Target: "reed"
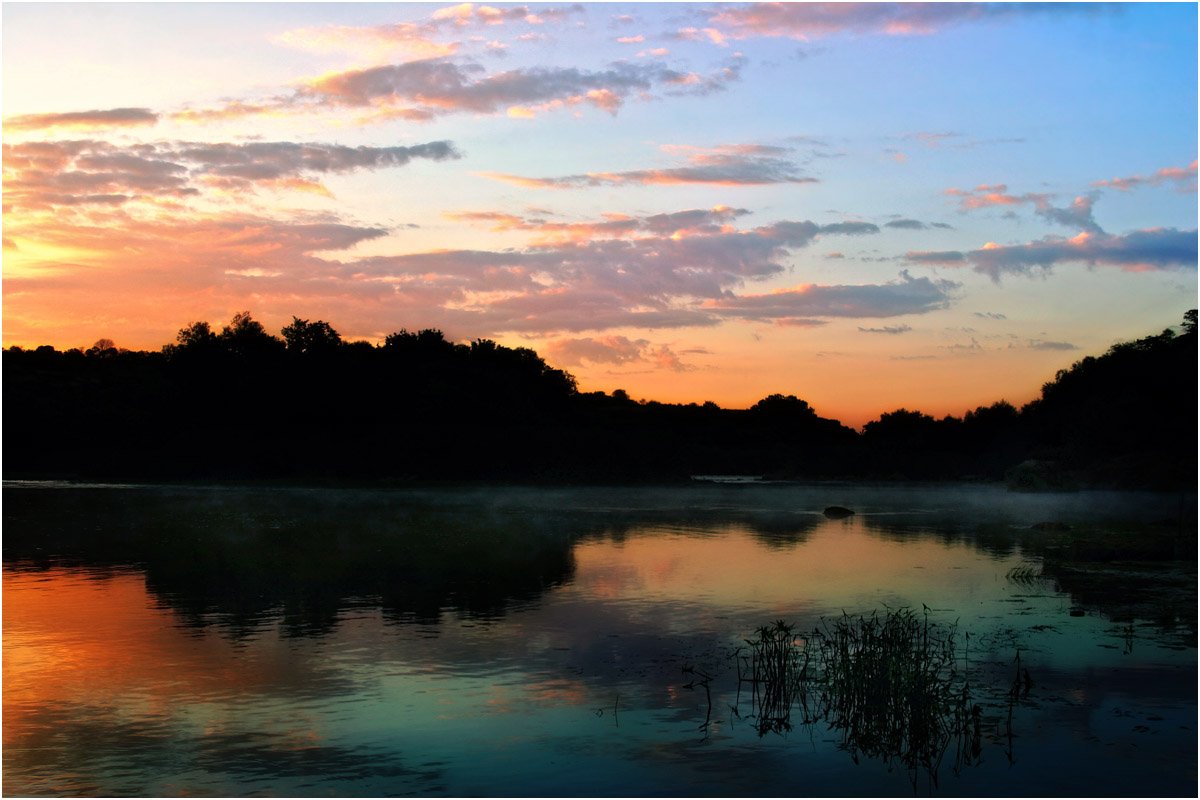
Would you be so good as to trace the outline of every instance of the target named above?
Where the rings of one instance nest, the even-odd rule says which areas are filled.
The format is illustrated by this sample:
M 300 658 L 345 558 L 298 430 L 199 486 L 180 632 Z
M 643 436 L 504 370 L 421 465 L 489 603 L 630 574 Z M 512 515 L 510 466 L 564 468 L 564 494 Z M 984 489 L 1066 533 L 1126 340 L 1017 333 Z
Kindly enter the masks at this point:
M 804 723 L 822 722 L 841 734 L 841 745 L 857 761 L 860 754 L 905 766 L 914 782 L 924 773 L 936 785 L 938 768 L 953 744 L 955 771 L 979 758 L 981 707 L 974 703 L 967 677 L 958 671 L 957 625 L 932 622 L 927 606 L 921 615 L 908 608 L 822 621 L 809 635 L 799 636 L 793 626 L 781 621 L 757 629 L 755 638 L 746 640 L 748 652 L 738 653 L 740 682 L 752 684 L 752 704 L 759 734 L 791 730 L 793 713 L 798 710 Z
M 1041 580 L 1045 577 L 1042 565 L 1038 563 L 1026 561 L 1011 568 L 1006 574 L 1006 579 L 1011 582 L 1021 585 L 1029 585 L 1034 584 Z
M 744 640 L 751 650 L 743 657 L 739 650 L 735 655 L 739 670 L 739 684 L 749 682 L 752 686 L 752 704 L 759 734 L 791 730 L 791 715 L 793 707 L 799 704 L 803 711 L 805 723 L 809 721 L 809 668 L 812 657 L 807 640 L 798 638 L 794 626 L 779 620 L 771 625 L 758 627 L 755 639 Z M 742 674 L 745 667 L 749 674 Z

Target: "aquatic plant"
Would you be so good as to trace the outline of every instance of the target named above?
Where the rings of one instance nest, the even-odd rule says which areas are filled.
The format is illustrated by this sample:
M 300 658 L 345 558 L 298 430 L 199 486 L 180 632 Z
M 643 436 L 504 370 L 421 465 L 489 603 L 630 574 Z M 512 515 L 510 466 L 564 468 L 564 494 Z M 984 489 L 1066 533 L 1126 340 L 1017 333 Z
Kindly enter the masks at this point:
M 928 608 L 920 618 L 911 609 L 887 610 L 882 617 L 877 613 L 824 622 L 816 632 L 822 670 L 820 693 L 822 716 L 843 735 L 842 745 L 855 757 L 859 753 L 889 761 L 897 757 L 911 773 L 923 766 L 936 783 L 936 770 L 952 740 L 961 744 L 964 736 L 970 736 L 968 713 L 971 707 L 969 687 L 955 670 L 955 625 L 942 626 L 930 621 Z
M 808 709 L 808 683 L 811 654 L 806 640 L 797 639 L 794 626 L 779 620 L 771 625 L 759 627 L 756 631 L 757 638 L 744 640 L 751 650 L 745 657 L 735 652 L 739 674 L 739 691 L 742 683 L 750 682 L 752 692 L 752 705 L 755 710 L 756 727 L 760 736 L 770 732 L 783 732 L 791 729 L 791 710 L 797 702 L 802 706 L 805 722 L 811 721 Z M 744 675 L 742 670 L 748 667 L 748 674 Z
M 1010 582 L 1026 586 L 1037 583 L 1045 577 L 1043 573 L 1043 567 L 1040 563 L 1025 561 L 1008 570 L 1006 574 L 1006 579 Z
M 755 638 L 746 640 L 748 653 L 736 652 L 740 683 L 751 683 L 753 715 L 759 735 L 790 731 L 793 713 L 798 711 L 803 723 L 823 722 L 841 735 L 841 745 L 857 763 L 860 754 L 905 766 L 914 784 L 923 773 L 936 785 L 939 766 L 953 744 L 955 771 L 979 759 L 982 708 L 974 703 L 965 673 L 958 672 L 957 625 L 935 623 L 927 606 L 922 616 L 906 608 L 823 621 L 807 636 L 798 636 L 793 626 L 781 621 L 757 629 Z

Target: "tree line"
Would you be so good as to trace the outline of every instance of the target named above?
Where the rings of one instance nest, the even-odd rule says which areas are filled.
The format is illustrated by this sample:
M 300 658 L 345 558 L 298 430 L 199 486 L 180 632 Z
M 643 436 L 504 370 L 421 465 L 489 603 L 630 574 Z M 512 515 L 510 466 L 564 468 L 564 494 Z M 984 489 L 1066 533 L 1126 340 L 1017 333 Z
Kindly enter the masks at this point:
M 581 392 L 571 374 L 548 365 L 533 349 L 505 347 L 485 338 L 456 344 L 434 329 L 395 332 L 378 344 L 344 340 L 329 322 L 294 318 L 276 337 L 245 311 L 216 331 L 208 322 L 193 322 L 158 352 L 121 350 L 106 338 L 87 349 L 9 348 L 3 352 L 4 477 L 156 480 L 485 481 L 622 482 L 685 480 L 696 474 L 751 474 L 783 479 L 1007 480 L 1018 488 L 1041 489 L 1088 485 L 1193 488 L 1196 480 L 1196 310 L 1191 310 L 1179 326 L 1080 360 L 1043 385 L 1040 396 L 1020 409 L 1004 401 L 940 419 L 905 408 L 885 413 L 859 431 L 820 416 L 802 398 L 774 393 L 746 409 L 633 400 L 624 392 Z

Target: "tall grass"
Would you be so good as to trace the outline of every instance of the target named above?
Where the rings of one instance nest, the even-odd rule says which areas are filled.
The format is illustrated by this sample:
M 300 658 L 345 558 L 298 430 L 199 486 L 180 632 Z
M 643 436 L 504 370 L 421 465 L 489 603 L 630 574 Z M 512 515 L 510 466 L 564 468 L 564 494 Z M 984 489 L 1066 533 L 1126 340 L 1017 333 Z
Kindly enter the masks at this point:
M 752 705 L 755 710 L 756 726 L 760 735 L 770 732 L 783 732 L 791 729 L 791 710 L 798 702 L 803 711 L 805 722 L 809 722 L 809 669 L 812 656 L 806 641 L 797 638 L 794 626 L 779 620 L 772 625 L 758 627 L 755 639 L 744 640 L 751 650 L 747 657 L 735 652 L 739 670 L 739 691 L 741 683 L 748 682 L 752 684 Z M 742 670 L 748 665 L 749 675 L 743 675 Z
M 840 744 L 856 760 L 862 755 L 904 765 L 915 783 L 922 773 L 935 783 L 942 760 L 953 744 L 955 770 L 979 757 L 980 707 L 973 703 L 966 676 L 958 671 L 957 626 L 931 622 L 927 608 L 922 616 L 906 608 L 823 621 L 809 635 L 799 636 L 793 627 L 781 621 L 757 629 L 755 638 L 746 640 L 749 652 L 739 656 L 739 681 L 752 683 L 753 707 L 759 734 L 791 730 L 793 713 L 798 713 L 803 723 L 823 722 L 842 736 Z

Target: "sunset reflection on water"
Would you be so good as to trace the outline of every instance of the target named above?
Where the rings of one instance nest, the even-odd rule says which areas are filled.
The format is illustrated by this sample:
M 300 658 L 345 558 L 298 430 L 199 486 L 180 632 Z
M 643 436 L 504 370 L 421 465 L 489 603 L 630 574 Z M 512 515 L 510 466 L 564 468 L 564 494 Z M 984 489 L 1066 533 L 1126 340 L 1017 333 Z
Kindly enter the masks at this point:
M 1155 732 L 1160 754 L 1194 752 L 1194 682 L 1195 650 L 1170 649 L 1141 627 L 1133 654 L 1123 652 L 1121 634 L 1103 616 L 1070 617 L 1071 599 L 1050 586 L 1014 584 L 1005 573 L 1027 558 L 1002 516 L 983 539 L 953 531 L 914 500 L 903 513 L 873 511 L 830 521 L 787 494 L 772 508 L 726 502 L 673 515 L 656 496 L 651 510 L 610 514 L 581 494 L 561 517 L 536 509 L 484 512 L 476 534 L 462 508 L 418 518 L 432 533 L 398 521 L 391 498 L 381 511 L 360 498 L 361 521 L 347 520 L 354 505 L 341 496 L 330 516 L 316 516 L 285 495 L 262 493 L 223 499 L 238 527 L 228 529 L 214 516 L 168 541 L 203 542 L 205 529 L 235 531 L 212 540 L 205 568 L 189 578 L 169 551 L 149 549 L 144 563 L 115 564 L 90 550 L 96 539 L 61 535 L 78 515 L 25 536 L 34 519 L 6 510 L 4 593 L 4 777 L 8 794 L 357 794 L 788 794 L 802 781 L 824 794 L 893 794 L 911 791 L 907 778 L 874 763 L 856 764 L 816 733 L 760 738 L 738 709 L 733 652 L 758 626 L 783 618 L 805 632 L 825 618 L 908 606 L 971 634 L 970 666 L 977 678 L 1008 675 L 1017 646 L 1045 695 L 1023 709 L 1021 769 L 1011 769 L 993 739 L 990 760 L 962 776 L 942 775 L 953 794 L 1032 793 L 1053 770 L 1107 753 L 1113 765 L 1138 765 L 1136 724 Z M 451 530 L 456 541 L 486 542 L 487 525 L 505 524 L 505 551 L 480 557 L 528 573 L 510 594 L 477 605 L 482 564 L 466 569 L 444 556 L 437 532 Z M 130 503 L 156 501 L 127 494 L 112 508 L 83 505 L 98 531 L 126 530 Z M 292 543 L 293 553 L 272 572 L 262 535 Z M 385 554 L 367 582 L 350 581 L 359 554 Z M 705 694 L 684 667 L 713 675 L 710 708 Z M 1124 791 L 1139 786 L 1132 772 L 1104 779 Z M 319 546 L 328 520 L 343 520 L 325 552 Z M 1112 725 L 1113 704 L 1137 716 L 1128 726 Z M 296 566 L 295 548 L 312 547 L 317 561 Z M 773 777 L 766 784 L 745 785 L 746 770 Z M 347 529 L 369 538 L 346 550 Z M 1164 785 L 1187 783 L 1176 767 Z M 193 501 L 170 494 L 169 510 Z M 985 716 L 1000 725 L 1001 711 L 989 705 Z M 138 522 L 154 537 L 154 514 Z M 26 539 L 60 552 L 33 550 Z M 413 544 L 389 551 L 394 538 Z M 337 581 L 322 581 L 321 564 Z

